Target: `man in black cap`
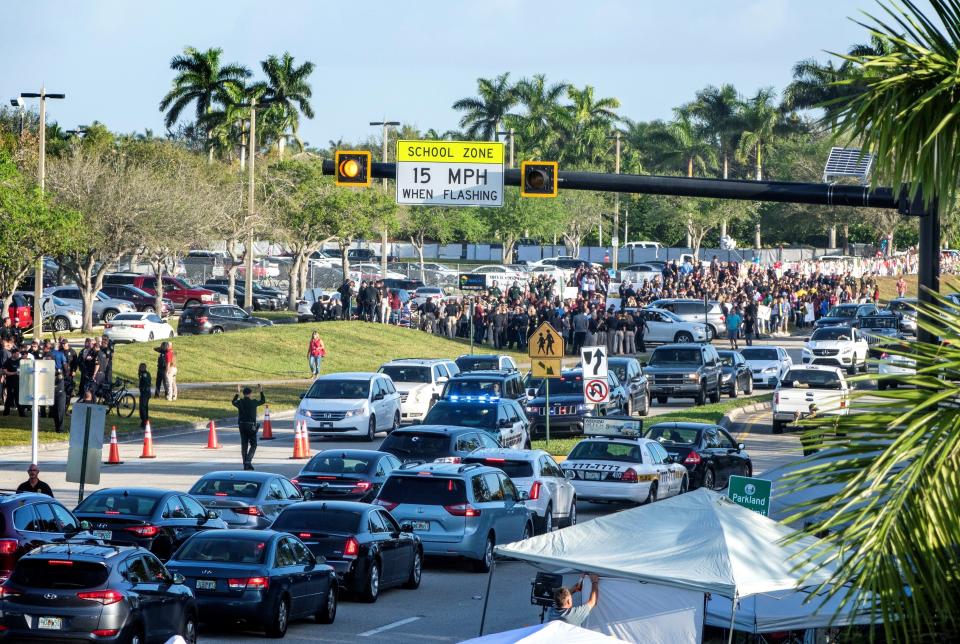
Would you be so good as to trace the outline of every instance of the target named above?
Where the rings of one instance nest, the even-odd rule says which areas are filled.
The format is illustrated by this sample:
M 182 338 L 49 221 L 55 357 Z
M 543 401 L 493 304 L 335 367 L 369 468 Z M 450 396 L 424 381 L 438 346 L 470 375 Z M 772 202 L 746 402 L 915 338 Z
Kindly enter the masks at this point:
M 257 406 L 265 404 L 265 396 L 262 389 L 262 385 L 258 385 L 260 396 L 258 401 L 251 397 L 252 391 L 250 387 L 244 387 L 242 393 L 239 385 L 231 403 L 238 409 L 238 424 L 241 440 L 241 453 L 244 470 L 254 470 L 252 462 L 257 446 Z

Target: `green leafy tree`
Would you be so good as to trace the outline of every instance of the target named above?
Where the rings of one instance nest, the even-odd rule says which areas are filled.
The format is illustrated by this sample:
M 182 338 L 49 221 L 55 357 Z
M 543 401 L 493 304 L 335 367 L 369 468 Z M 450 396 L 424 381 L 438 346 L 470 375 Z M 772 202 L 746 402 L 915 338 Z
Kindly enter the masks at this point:
M 722 161 L 723 179 L 729 179 L 730 160 L 735 153 L 739 136 L 742 131 L 741 106 L 740 96 L 732 85 L 727 84 L 720 87 L 710 86 L 696 93 L 696 99 L 685 108 L 691 116 L 699 120 L 713 138 L 718 155 Z
M 737 150 L 737 154 L 741 161 L 747 162 L 752 158 L 755 164 L 757 181 L 761 181 L 763 177 L 763 154 L 774 142 L 776 136 L 786 131 L 786 125 L 783 118 L 783 114 L 775 102 L 776 92 L 771 88 L 764 88 L 759 90 L 755 96 L 751 98 L 744 104 L 741 116 L 743 131 L 740 136 Z
M 716 150 L 706 129 L 695 122 L 686 110 L 676 109 L 674 120 L 666 124 L 658 122 L 655 127 L 647 130 L 645 138 L 654 150 L 650 154 L 654 157 L 657 165 L 671 171 L 685 171 L 687 177 L 693 177 L 697 169 L 702 173 L 715 166 L 717 158 Z
M 460 121 L 460 126 L 466 128 L 465 133 L 470 139 L 499 140 L 498 132 L 505 118 L 517 102 L 516 90 L 509 80 L 509 73 L 504 73 L 492 79 L 478 78 L 478 96 L 460 99 L 453 104 L 453 109 L 465 113 Z
M 521 157 L 560 160 L 561 134 L 569 116 L 561 102 L 570 86 L 566 83 L 549 83 L 544 74 L 537 74 L 528 79 L 522 79 L 516 86 L 516 96 L 523 109 L 523 113 L 506 115 L 507 126 L 513 128 Z
M 588 85 L 581 89 L 571 86 L 566 91 L 571 102 L 566 109 L 567 116 L 564 120 L 567 144 L 562 159 L 573 165 L 599 164 L 606 159 L 612 159 L 611 144 L 608 139 L 619 119 L 616 111 L 620 106 L 619 100 L 613 97 L 597 98 L 593 87 Z

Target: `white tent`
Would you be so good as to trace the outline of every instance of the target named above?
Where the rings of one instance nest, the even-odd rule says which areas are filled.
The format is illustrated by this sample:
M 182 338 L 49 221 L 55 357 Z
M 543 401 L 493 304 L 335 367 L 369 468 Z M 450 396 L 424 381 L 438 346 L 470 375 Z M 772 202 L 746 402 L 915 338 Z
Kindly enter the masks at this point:
M 715 492 L 702 489 L 649 505 L 605 516 L 561 530 L 497 547 L 497 555 L 530 562 L 547 568 L 589 571 L 603 575 L 716 594 L 730 598 L 795 589 L 806 571 L 813 574 L 805 583 L 815 585 L 829 578 L 830 569 L 811 562 L 809 555 L 799 554 L 806 548 L 817 549 L 820 542 L 812 537 L 804 537 L 788 544 L 783 541 L 795 532 L 791 528 L 737 505 Z
M 559 642 L 566 644 L 613 644 L 625 641 L 620 639 L 558 621 L 553 621 L 504 632 L 492 634 L 464 641 L 460 644 L 555 644 Z
M 856 603 L 854 596 L 843 606 L 846 589 L 825 600 L 826 592 L 821 596 L 809 596 L 815 589 L 810 587 L 809 592 L 801 590 L 749 595 L 738 599 L 734 629 L 754 634 L 774 631 L 797 630 L 835 626 L 865 625 L 880 620 L 879 616 L 871 617 L 869 610 L 854 610 Z M 714 595 L 707 604 L 706 624 L 727 629 L 730 623 L 731 599 Z

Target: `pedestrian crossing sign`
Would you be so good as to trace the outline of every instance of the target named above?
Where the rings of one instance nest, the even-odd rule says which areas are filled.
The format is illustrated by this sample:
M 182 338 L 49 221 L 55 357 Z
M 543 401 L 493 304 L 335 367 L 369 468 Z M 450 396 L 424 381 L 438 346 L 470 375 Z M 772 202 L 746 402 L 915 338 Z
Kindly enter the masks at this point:
M 542 322 L 528 339 L 528 355 L 532 358 L 553 358 L 560 359 L 564 354 L 564 342 L 562 336 L 547 322 Z

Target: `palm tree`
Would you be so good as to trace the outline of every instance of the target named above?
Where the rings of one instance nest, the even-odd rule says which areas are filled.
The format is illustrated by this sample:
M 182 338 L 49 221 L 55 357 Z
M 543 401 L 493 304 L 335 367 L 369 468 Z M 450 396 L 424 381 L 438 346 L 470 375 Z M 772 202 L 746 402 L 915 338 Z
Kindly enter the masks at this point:
M 689 114 L 699 120 L 704 127 L 711 133 L 723 165 L 723 179 L 729 179 L 729 161 L 736 149 L 741 128 L 741 102 L 735 87 L 726 83 L 719 88 L 710 86 L 698 92 L 693 103 L 688 105 Z
M 613 127 L 620 120 L 615 110 L 621 106 L 619 100 L 612 97 L 595 99 L 595 89 L 587 84 L 582 90 L 571 86 L 566 90 L 571 103 L 567 107 L 568 118 L 566 122 L 568 133 L 567 141 L 572 150 L 571 159 L 574 164 L 596 164 L 604 157 L 609 147 L 606 141 Z
M 960 637 L 960 584 L 955 571 L 960 570 L 960 478 L 957 474 L 960 457 L 960 410 L 954 402 L 960 397 L 960 310 L 944 301 L 921 312 L 922 329 L 938 343 L 910 343 L 905 350 L 889 349 L 917 361 L 916 375 L 880 377 L 883 384 L 910 384 L 915 387 L 868 393 L 876 397 L 853 403 L 869 411 L 840 417 L 813 428 L 804 437 L 831 449 L 836 460 L 828 463 L 826 450 L 818 453 L 804 469 L 800 487 L 825 485 L 838 492 L 818 497 L 802 508 L 811 521 L 807 532 L 830 530 L 824 541 L 838 569 L 831 580 L 833 593 L 846 594 L 848 581 L 874 600 L 888 641 L 957 641 Z M 954 0 L 928 0 L 935 16 L 928 17 L 912 0 L 902 0 L 896 4 L 881 3 L 887 23 L 871 16 L 872 24 L 863 24 L 889 48 L 884 54 L 842 57 L 856 67 L 863 91 L 838 102 L 838 133 L 858 140 L 875 155 L 877 179 L 889 185 L 923 186 L 923 199 L 953 204 L 960 167 L 960 124 L 956 119 L 960 61 L 960 4 Z
M 222 48 L 211 48 L 202 52 L 192 47 L 186 47 L 183 54 L 173 57 L 169 67 L 178 73 L 169 92 L 162 99 L 159 106 L 161 111 L 166 111 L 165 124 L 168 129 L 174 125 L 182 113 L 191 103 L 195 103 L 195 112 L 197 121 L 218 102 L 222 102 L 223 97 L 228 88 L 242 82 L 252 74 L 247 68 L 235 63 L 225 65 L 221 64 Z M 209 160 L 212 161 L 213 150 L 211 146 Z M 209 128 L 206 137 L 210 138 Z
M 472 139 L 499 140 L 499 132 L 504 119 L 517 103 L 517 95 L 515 89 L 509 82 L 509 72 L 491 79 L 478 78 L 478 96 L 460 99 L 453 104 L 453 109 L 466 112 L 460 121 L 460 126 L 466 128 L 466 135 Z
M 561 137 L 561 133 L 569 116 L 560 101 L 567 92 L 569 85 L 565 83 L 548 83 L 545 75 L 539 74 L 527 79 L 523 79 L 517 83 L 516 92 L 519 101 L 523 106 L 525 114 L 508 115 L 507 122 L 514 130 L 518 142 L 527 153 L 533 157 L 560 159 L 560 146 L 556 144 Z
M 716 149 L 708 132 L 694 121 L 686 110 L 678 108 L 674 110 L 675 118 L 669 123 L 657 122 L 647 135 L 648 144 L 656 156 L 657 163 L 675 169 L 684 169 L 689 177 L 693 177 L 696 168 L 704 173 L 716 164 L 717 156 Z
M 299 112 L 312 119 L 315 115 L 310 103 L 313 91 L 307 80 L 316 66 L 308 60 L 299 66 L 295 65 L 293 57 L 287 51 L 279 58 L 272 55 L 260 63 L 267 78 L 267 90 L 263 98 L 274 103 L 269 109 L 274 111 L 281 130 L 278 140 L 279 155 L 282 160 L 285 141 L 283 134 L 289 129 L 301 152 L 304 146 L 299 134 Z
M 741 118 L 744 129 L 740 136 L 737 152 L 738 157 L 745 162 L 753 155 L 755 162 L 756 180 L 761 181 L 763 176 L 762 155 L 763 150 L 771 145 L 776 134 L 784 131 L 785 127 L 782 112 L 774 102 L 777 93 L 771 88 L 761 88 L 756 95 L 744 104 Z

